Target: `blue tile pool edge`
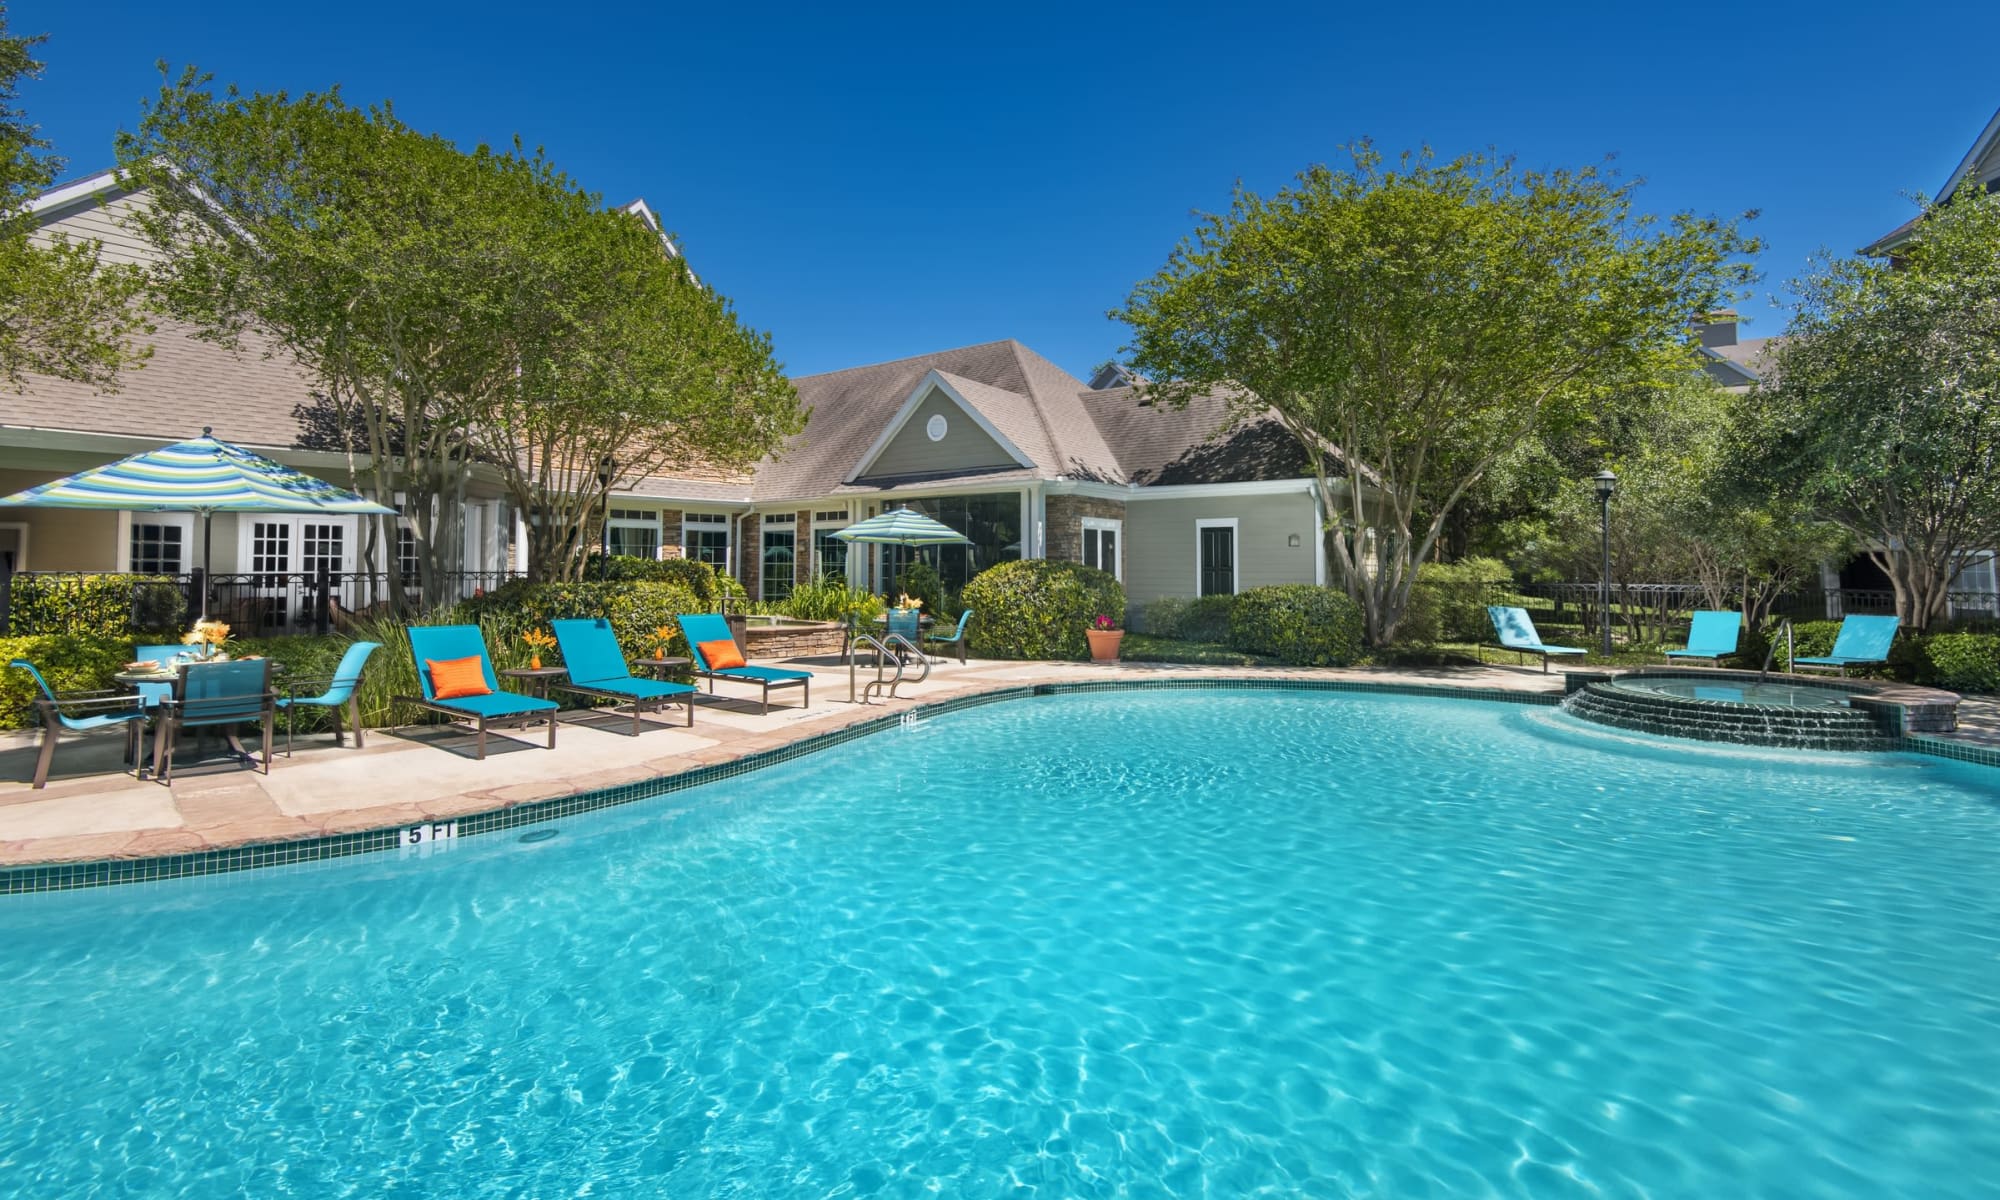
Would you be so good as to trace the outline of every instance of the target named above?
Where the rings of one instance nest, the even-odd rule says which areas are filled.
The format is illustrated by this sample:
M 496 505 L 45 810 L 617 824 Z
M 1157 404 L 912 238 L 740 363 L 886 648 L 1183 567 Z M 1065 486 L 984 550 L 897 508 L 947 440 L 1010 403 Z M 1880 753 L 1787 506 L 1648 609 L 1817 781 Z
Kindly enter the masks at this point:
M 513 805 L 454 818 L 460 838 L 492 834 L 657 797 L 723 780 L 809 755 L 913 721 L 997 702 L 1043 696 L 1137 690 L 1247 690 L 1367 693 L 1476 700 L 1544 707 L 1560 705 L 1561 695 L 1499 689 L 1282 677 L 1202 677 L 1158 680 L 1115 680 L 1036 684 L 994 689 L 926 704 L 861 721 L 729 761 L 605 789 Z M 158 857 L 0 867 L 0 896 L 167 881 L 322 861 L 401 848 L 406 824 L 380 829 Z M 1927 735 L 1902 735 L 1888 749 L 2000 767 L 2000 751 Z

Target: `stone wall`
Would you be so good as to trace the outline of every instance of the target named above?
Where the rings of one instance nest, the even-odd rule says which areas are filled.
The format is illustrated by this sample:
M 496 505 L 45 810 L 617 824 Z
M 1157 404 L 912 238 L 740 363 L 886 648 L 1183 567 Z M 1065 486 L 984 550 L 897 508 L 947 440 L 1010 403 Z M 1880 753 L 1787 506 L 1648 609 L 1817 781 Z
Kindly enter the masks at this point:
M 1082 519 L 1088 517 L 1124 521 L 1127 509 L 1123 502 L 1075 495 L 1050 495 L 1046 502 L 1045 534 L 1046 542 L 1045 556 L 1048 560 L 1082 562 Z M 1116 573 L 1123 579 L 1127 550 L 1127 540 L 1121 527 L 1116 546 L 1120 569 Z
M 838 623 L 830 622 L 807 625 L 763 626 L 753 623 L 745 629 L 745 656 L 751 659 L 783 659 L 840 655 L 845 647 L 845 627 Z

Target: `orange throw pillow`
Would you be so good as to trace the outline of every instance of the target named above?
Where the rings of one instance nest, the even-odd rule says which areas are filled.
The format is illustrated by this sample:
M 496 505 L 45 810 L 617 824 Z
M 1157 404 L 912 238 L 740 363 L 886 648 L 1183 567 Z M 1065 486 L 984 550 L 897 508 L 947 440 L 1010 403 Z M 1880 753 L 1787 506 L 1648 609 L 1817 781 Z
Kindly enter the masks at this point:
M 702 659 L 707 663 L 710 670 L 720 670 L 746 666 L 746 662 L 733 639 L 718 639 L 699 643 L 698 648 Z
M 478 655 L 465 658 L 439 661 L 426 659 L 425 664 L 431 678 L 434 698 L 440 700 L 493 694 L 486 681 L 482 658 Z

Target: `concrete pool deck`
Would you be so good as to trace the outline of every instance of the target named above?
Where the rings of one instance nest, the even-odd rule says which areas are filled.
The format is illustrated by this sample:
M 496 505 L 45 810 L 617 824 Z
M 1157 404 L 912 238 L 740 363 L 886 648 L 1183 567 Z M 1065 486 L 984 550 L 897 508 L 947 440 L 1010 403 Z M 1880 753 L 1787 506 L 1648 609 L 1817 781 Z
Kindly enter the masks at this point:
M 678 708 L 654 716 L 639 737 L 629 736 L 630 718 L 580 712 L 564 713 L 555 751 L 544 749 L 541 728 L 490 733 L 487 760 L 473 760 L 471 735 L 445 726 L 413 725 L 369 732 L 366 748 L 334 747 L 329 734 L 301 737 L 296 757 L 277 756 L 268 777 L 231 759 L 176 763 L 171 787 L 137 779 L 120 769 L 121 739 L 106 735 L 63 739 L 47 789 L 29 788 L 39 732 L 0 732 L 0 867 L 153 858 L 413 825 L 612 787 L 726 762 L 913 707 L 982 692 L 1040 684 L 1201 678 L 1306 679 L 1559 695 L 1564 676 L 1511 665 L 1392 669 L 1303 669 L 981 661 L 936 664 L 929 680 L 889 704 L 848 704 L 848 670 L 824 659 L 792 663 L 815 672 L 812 707 L 800 710 L 793 692 L 780 693 L 768 715 L 760 715 L 749 688 L 722 684 L 718 697 L 700 702 L 692 730 Z M 2000 702 L 1967 700 L 1960 737 L 1975 744 L 2000 745 Z

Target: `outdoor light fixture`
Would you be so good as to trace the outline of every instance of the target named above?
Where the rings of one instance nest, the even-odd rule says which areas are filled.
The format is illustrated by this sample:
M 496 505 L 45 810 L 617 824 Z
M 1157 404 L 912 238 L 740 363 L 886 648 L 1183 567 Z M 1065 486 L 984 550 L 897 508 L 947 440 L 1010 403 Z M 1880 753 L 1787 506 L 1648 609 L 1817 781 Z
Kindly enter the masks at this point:
M 609 541 L 609 488 L 616 475 L 617 463 L 610 454 L 602 457 L 598 466 L 598 478 L 603 494 L 603 510 L 600 528 L 600 580 L 608 579 Z
M 1617 483 L 1617 478 L 1611 470 L 1605 468 L 1595 475 L 1594 481 L 1601 508 L 1601 566 L 1600 587 L 1601 647 L 1603 655 L 1608 659 L 1612 652 L 1611 617 L 1611 563 L 1609 543 L 1609 505 Z

